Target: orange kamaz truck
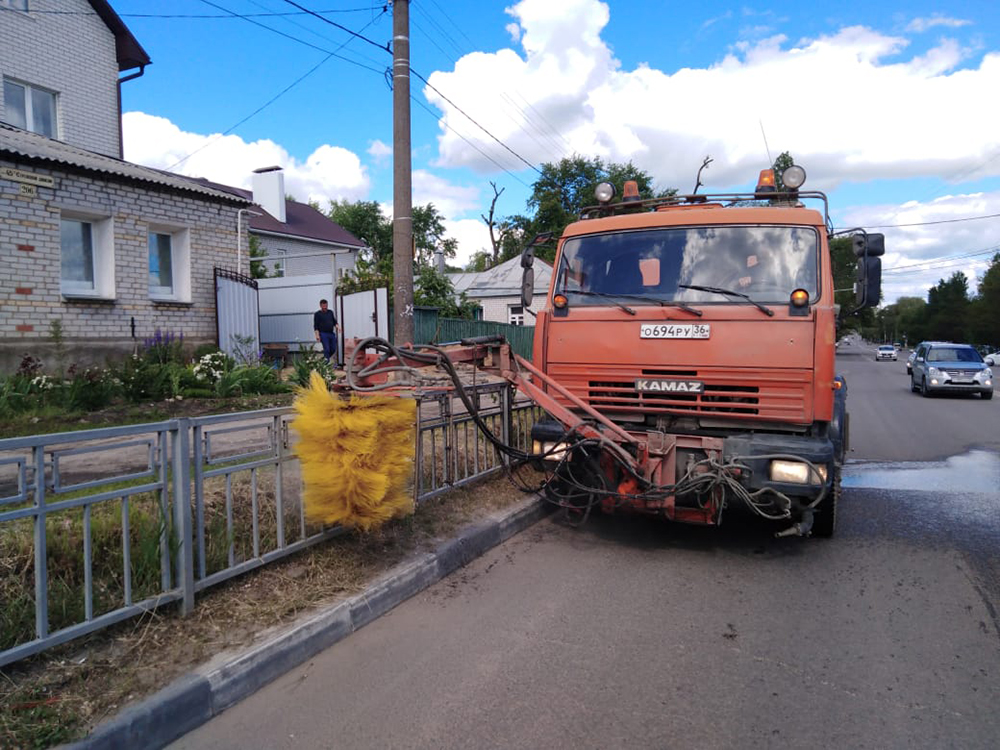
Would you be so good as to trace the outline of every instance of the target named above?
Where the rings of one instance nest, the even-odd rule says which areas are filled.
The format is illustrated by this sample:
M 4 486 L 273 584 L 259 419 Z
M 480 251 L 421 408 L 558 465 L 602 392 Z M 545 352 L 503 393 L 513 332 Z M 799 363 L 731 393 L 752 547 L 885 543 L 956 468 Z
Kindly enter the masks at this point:
M 619 201 L 609 183 L 597 187 L 597 203 L 558 237 L 552 284 L 543 304 L 537 304 L 531 380 L 558 408 L 532 428 L 533 454 L 555 475 L 546 488 L 550 498 L 571 512 L 640 512 L 694 524 L 720 524 L 725 508 L 738 502 L 779 525 L 778 534 L 829 536 L 834 533 L 842 467 L 848 444 L 847 385 L 835 372 L 836 309 L 829 239 L 833 233 L 825 194 L 801 191 L 806 172 L 796 165 L 781 174 L 782 193 L 777 191 L 773 172 L 765 169 L 753 194 L 698 194 L 641 200 L 634 183 L 626 183 Z M 878 304 L 883 236 L 852 229 L 858 264 L 855 298 L 857 309 Z M 535 249 L 544 237 L 524 249 L 523 303 L 530 306 Z M 590 429 L 591 438 L 581 437 L 580 424 Z

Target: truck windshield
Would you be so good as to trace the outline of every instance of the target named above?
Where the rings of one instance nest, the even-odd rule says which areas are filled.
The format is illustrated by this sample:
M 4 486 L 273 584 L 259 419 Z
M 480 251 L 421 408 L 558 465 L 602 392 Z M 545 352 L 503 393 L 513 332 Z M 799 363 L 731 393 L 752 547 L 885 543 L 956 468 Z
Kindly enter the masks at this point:
M 710 291 L 682 288 L 686 286 L 714 287 L 738 292 L 757 302 L 786 302 L 795 289 L 806 289 L 812 302 L 818 298 L 818 232 L 812 227 L 771 226 L 710 226 L 666 228 L 599 234 L 571 238 L 564 243 L 557 278 L 556 291 L 566 294 L 577 305 L 607 305 L 607 300 L 586 292 L 604 295 L 622 295 L 640 305 L 646 296 L 653 305 L 658 301 L 691 303 L 736 304 L 741 300 Z

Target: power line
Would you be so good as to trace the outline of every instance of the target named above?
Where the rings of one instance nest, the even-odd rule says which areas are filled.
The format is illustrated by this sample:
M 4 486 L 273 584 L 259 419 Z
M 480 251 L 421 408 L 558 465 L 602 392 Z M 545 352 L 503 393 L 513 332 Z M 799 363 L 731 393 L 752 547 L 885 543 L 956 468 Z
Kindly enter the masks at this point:
M 341 59 L 377 73 L 382 72 L 337 54 L 337 52 L 349 43 L 350 39 L 343 42 L 334 52 L 328 52 L 326 56 L 315 65 L 284 88 L 262 105 L 214 138 L 168 167 L 168 171 L 173 169 L 203 150 L 214 144 L 223 137 L 229 134 L 238 127 L 252 118 L 268 107 L 318 69 L 329 60 L 334 57 Z M 380 14 L 370 21 L 364 28 L 374 23 L 388 11 L 383 10 Z M 286 36 L 281 32 L 259 23 L 251 21 L 264 28 Z M 210 0 L 202 0 L 211 5 Z M 305 44 L 310 43 L 298 40 Z
M 886 228 L 895 228 L 923 226 L 971 221 L 995 218 L 1000 217 L 1000 213 L 995 214 L 939 220 L 923 222 L 919 222 L 900 224 L 866 225 L 865 229 Z M 840 230 L 845 229 L 848 227 L 838 227 L 834 229 Z
M 541 170 L 516 152 L 493 134 L 450 99 L 432 85 L 418 72 L 410 66 L 410 72 L 435 92 L 492 139 L 510 153 L 530 168 L 541 174 Z M 390 51 L 387 47 L 383 47 L 372 40 L 308 9 L 293 0 L 283 0 L 288 4 L 307 12 L 325 23 L 332 25 L 371 45 L 375 46 L 386 51 Z M 201 0 L 207 3 L 208 0 Z
M 435 92 L 448 103 L 506 150 L 527 166 L 540 174 L 541 170 L 504 143 L 455 103 L 434 86 L 424 77 L 411 67 L 410 71 L 429 88 Z
M 888 275 L 893 276 L 932 271 L 953 266 L 966 264 L 972 259 L 995 253 L 1000 249 L 1000 245 L 996 245 L 986 249 L 937 258 L 917 263 L 883 269 L 883 276 Z
M 123 18 L 178 19 L 227 19 L 237 14 L 197 14 L 119 13 L 118 15 Z M 98 15 L 95 11 L 40 10 L 33 8 L 29 11 L 31 15 L 62 15 L 71 16 L 82 15 Z M 321 10 L 316 12 L 323 14 L 363 12 L 380 9 L 387 10 L 387 6 L 383 3 L 359 8 Z M 236 17 L 274 17 L 307 15 L 308 13 L 301 11 L 295 12 L 287 11 L 285 12 L 269 12 L 242 14 Z M 13 7 L 0 6 L 0 11 L 15 11 Z

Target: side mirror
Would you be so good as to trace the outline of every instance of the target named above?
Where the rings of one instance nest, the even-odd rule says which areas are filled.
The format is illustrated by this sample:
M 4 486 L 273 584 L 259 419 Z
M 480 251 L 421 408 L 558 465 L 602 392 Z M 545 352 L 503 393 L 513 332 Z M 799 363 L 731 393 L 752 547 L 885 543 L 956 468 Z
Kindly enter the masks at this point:
M 853 249 L 856 257 L 879 257 L 883 255 L 885 251 L 884 244 L 884 235 L 880 233 L 863 233 L 852 236 Z
M 529 266 L 524 268 L 522 273 L 521 296 L 522 307 L 527 308 L 530 306 L 533 296 L 534 278 L 534 269 Z
M 876 307 L 880 303 L 881 291 L 881 259 L 877 257 L 859 257 L 857 268 L 857 280 L 855 285 L 856 301 L 858 308 Z
M 527 269 L 533 267 L 534 255 L 534 246 L 530 244 L 522 251 L 520 263 L 522 268 Z

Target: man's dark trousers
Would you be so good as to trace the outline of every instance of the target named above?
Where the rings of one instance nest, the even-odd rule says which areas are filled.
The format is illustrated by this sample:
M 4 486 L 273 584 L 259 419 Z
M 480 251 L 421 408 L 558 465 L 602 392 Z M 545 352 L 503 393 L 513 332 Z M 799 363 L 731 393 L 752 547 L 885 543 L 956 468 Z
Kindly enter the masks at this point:
M 331 356 L 336 364 L 337 358 L 337 336 L 336 332 L 319 332 L 320 339 L 323 349 L 323 354 L 326 360 L 330 362 Z

